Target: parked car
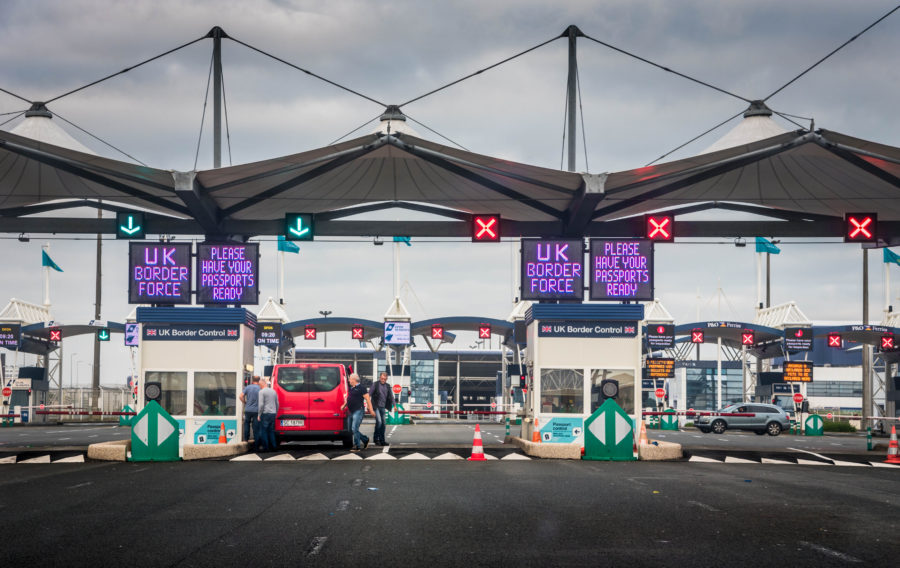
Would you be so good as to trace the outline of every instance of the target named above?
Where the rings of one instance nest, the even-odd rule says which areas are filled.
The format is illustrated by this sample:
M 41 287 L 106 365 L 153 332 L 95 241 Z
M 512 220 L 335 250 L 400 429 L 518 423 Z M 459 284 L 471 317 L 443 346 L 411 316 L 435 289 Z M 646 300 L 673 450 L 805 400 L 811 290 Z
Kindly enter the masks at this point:
M 739 403 L 728 406 L 709 415 L 698 416 L 695 421 L 695 426 L 704 433 L 712 432 L 718 434 L 724 433 L 726 429 L 743 430 L 750 430 L 759 435 L 768 434 L 774 437 L 790 427 L 790 418 L 784 410 L 776 405 L 757 403 Z M 753 414 L 753 416 L 729 416 L 729 414 Z
M 350 427 L 349 413 L 341 409 L 349 390 L 345 366 L 334 363 L 275 364 L 272 373 L 272 383 L 278 397 L 278 409 L 275 425 L 275 436 L 278 444 L 291 440 L 341 441 L 345 448 L 352 446 L 352 433 Z

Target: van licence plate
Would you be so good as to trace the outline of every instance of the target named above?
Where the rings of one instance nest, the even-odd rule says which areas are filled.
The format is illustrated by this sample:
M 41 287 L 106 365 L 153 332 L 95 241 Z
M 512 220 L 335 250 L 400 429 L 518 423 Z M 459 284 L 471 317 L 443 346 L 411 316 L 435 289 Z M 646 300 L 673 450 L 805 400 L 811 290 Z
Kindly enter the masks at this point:
M 283 427 L 303 427 L 305 424 L 305 420 L 301 419 L 286 419 L 281 421 Z

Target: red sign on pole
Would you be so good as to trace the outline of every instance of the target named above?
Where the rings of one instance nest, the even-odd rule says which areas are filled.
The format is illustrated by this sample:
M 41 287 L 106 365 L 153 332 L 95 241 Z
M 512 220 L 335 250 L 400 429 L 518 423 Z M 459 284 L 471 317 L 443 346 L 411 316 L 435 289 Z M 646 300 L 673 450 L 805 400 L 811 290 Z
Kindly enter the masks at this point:
M 2 391 L 3 396 L 8 397 L 10 397 L 12 393 L 12 389 L 9 387 L 4 387 Z
M 803 402 L 804 396 L 800 393 L 795 393 L 793 396 L 793 400 L 795 403 L 799 403 Z
M 655 391 L 655 397 L 659 399 L 663 399 L 665 396 L 665 390 L 662 388 L 657 388 Z
M 691 343 L 704 343 L 704 333 L 702 330 L 694 329 L 691 333 Z
M 396 384 L 392 386 L 393 393 L 398 395 L 400 394 L 402 389 L 401 385 L 397 384 Z
M 751 346 L 755 344 L 755 332 L 746 330 L 741 333 L 741 341 L 742 345 Z

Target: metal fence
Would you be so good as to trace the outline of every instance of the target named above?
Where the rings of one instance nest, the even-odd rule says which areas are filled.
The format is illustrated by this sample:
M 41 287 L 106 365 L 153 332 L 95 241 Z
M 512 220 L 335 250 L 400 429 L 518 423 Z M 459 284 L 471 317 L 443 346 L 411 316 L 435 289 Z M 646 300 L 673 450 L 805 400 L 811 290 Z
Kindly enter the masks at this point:
M 63 388 L 61 402 L 59 398 L 59 390 L 48 390 L 46 408 L 56 410 L 63 409 L 77 411 L 92 411 L 92 389 L 85 387 L 77 388 Z M 121 411 L 125 405 L 134 406 L 131 391 L 126 387 L 100 386 L 97 401 L 97 410 L 105 412 L 112 412 Z M 114 422 L 119 420 L 117 416 L 77 416 L 70 416 L 48 417 L 46 421 L 85 422 Z

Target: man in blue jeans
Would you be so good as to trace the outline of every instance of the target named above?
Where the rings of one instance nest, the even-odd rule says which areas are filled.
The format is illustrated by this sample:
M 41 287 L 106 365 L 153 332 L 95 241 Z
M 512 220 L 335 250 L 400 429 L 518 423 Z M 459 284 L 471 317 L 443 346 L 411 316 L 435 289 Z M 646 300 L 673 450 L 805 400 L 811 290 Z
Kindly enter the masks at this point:
M 367 391 L 360 383 L 358 374 L 354 373 L 349 376 L 350 387 L 348 395 L 340 410 L 349 409 L 351 416 L 351 430 L 353 433 L 353 447 L 350 451 L 359 451 L 366 448 L 369 443 L 369 438 L 361 433 L 359 430 L 365 410 L 365 405 L 367 405 L 370 413 L 375 416 L 370 397 Z
M 258 442 L 258 451 L 276 451 L 277 445 L 274 432 L 274 428 L 278 405 L 277 393 L 271 387 L 267 386 L 265 379 L 260 381 L 261 390 L 258 395 L 258 400 L 260 427 L 260 439 Z
M 378 381 L 374 382 L 370 390 L 369 394 L 375 413 L 376 424 L 373 436 L 377 445 L 386 446 L 390 444 L 385 440 L 386 419 L 386 415 L 393 407 L 394 399 L 391 385 L 387 384 L 387 372 L 382 372 L 379 377 Z
M 258 407 L 258 394 L 260 390 L 259 382 L 260 376 L 253 376 L 252 383 L 244 387 L 243 391 L 240 395 L 240 399 L 244 406 L 243 434 L 242 441 L 249 442 L 251 429 L 253 433 L 254 445 L 258 446 L 260 435 L 258 417 L 259 412 Z

